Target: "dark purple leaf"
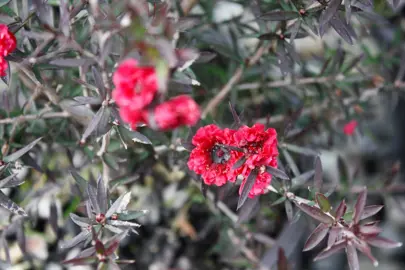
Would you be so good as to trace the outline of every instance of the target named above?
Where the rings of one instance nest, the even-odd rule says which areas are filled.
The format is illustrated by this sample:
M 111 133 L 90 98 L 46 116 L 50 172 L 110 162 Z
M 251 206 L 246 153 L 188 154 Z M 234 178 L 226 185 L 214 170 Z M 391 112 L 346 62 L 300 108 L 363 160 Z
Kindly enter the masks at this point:
M 329 231 L 329 235 L 327 245 L 327 247 L 331 247 L 338 239 L 340 233 L 342 229 L 343 228 L 336 227 L 332 227 Z
M 234 107 L 231 102 L 229 102 L 229 106 L 234 120 L 236 128 L 239 128 L 242 124 L 240 119 Z
M 118 216 L 118 219 L 121 220 L 125 221 L 129 220 L 133 220 L 143 216 L 150 212 L 147 210 L 140 210 L 138 211 L 125 211 L 124 213 L 120 213 Z
M 79 226 L 85 228 L 87 228 L 91 223 L 90 219 L 86 217 L 80 217 L 73 213 L 69 213 L 70 217 L 74 223 L 75 223 Z
M 327 197 L 324 195 L 320 193 L 317 193 L 316 196 L 316 201 L 320 208 L 323 212 L 329 212 L 331 208 L 331 206 Z
M 62 261 L 62 264 L 66 264 L 81 265 L 90 265 L 95 262 L 97 261 L 96 257 L 92 256 L 87 256 L 89 257 L 81 257 L 75 258 L 68 260 Z
M 93 133 L 97 134 L 95 135 L 100 137 L 105 130 L 108 123 L 111 112 L 112 111 L 108 108 L 103 106 L 104 107 L 101 107 L 93 118 L 88 126 L 82 136 L 81 141 L 85 142 L 88 137 Z
M 283 196 L 284 197 L 281 197 L 272 203 L 271 206 L 275 206 L 284 202 L 287 198 Z
M 94 66 L 92 66 L 92 73 L 95 84 L 103 100 L 105 98 L 106 92 L 105 86 L 101 75 L 98 69 Z
M 333 246 L 329 247 L 328 247 L 318 254 L 314 259 L 314 261 L 317 261 L 328 257 L 338 252 L 344 248 L 345 248 L 347 244 L 346 240 L 342 240 L 340 241 L 335 243 Z
M 369 258 L 372 262 L 375 267 L 379 266 L 378 265 L 378 262 L 374 256 L 372 255 L 370 247 L 368 246 L 366 242 L 357 238 L 354 238 L 353 241 L 351 241 L 356 249 L 357 249 Z
M 55 199 L 53 199 L 50 206 L 50 213 L 49 222 L 56 236 L 57 234 L 58 236 L 58 214 L 57 207 Z
M 15 173 L 5 178 L 0 180 L 0 189 L 5 188 L 12 187 L 15 185 L 10 185 L 10 181 L 11 183 L 13 179 L 15 183 L 16 181 L 20 182 L 20 180 L 15 176 L 19 174 L 17 173 Z
M 353 216 L 352 215 L 353 222 L 354 224 L 358 224 L 360 220 L 363 213 L 363 211 L 365 207 L 367 196 L 367 190 L 368 189 L 364 188 L 363 189 L 359 194 L 355 205 L 353 209 L 354 209 Z
M 97 239 L 95 242 L 95 246 L 96 252 L 97 254 L 104 255 L 105 253 L 105 248 L 103 244 L 100 240 Z
M 295 177 L 291 180 L 292 182 L 292 187 L 297 187 L 301 186 L 307 182 L 314 174 L 315 172 L 314 170 L 310 170 L 296 177 Z
M 352 69 L 357 66 L 358 63 L 363 59 L 364 55 L 365 54 L 362 54 L 358 56 L 353 59 L 352 60 L 348 65 L 342 72 L 344 74 Z
M 100 98 L 98 97 L 93 97 L 87 96 L 89 97 L 83 96 L 80 96 L 72 98 L 77 102 L 77 106 L 88 104 L 93 105 L 100 105 L 102 102 Z
M 368 206 L 365 206 L 361 216 L 360 220 L 363 220 L 376 214 L 385 206 L 382 205 L 372 205 Z
M 322 164 L 319 156 L 318 155 L 315 159 L 314 169 L 315 171 L 314 180 L 314 184 L 317 191 L 318 191 L 321 189 L 323 180 L 323 173 Z
M 256 181 L 257 175 L 257 170 L 252 170 L 245 181 L 242 183 L 241 188 L 242 189 L 240 193 L 240 195 L 237 206 L 237 211 L 242 206 L 248 197 L 249 193 Z
M 279 21 L 290 20 L 298 18 L 300 16 L 298 12 L 292 11 L 271 11 L 273 12 L 264 13 L 258 18 L 267 21 Z
M 323 223 L 330 224 L 334 223 L 334 219 L 330 216 L 322 212 L 319 208 L 302 203 L 296 203 L 297 207 L 299 207 L 301 210 L 315 219 Z
M 289 180 L 290 179 L 286 173 L 276 168 L 270 166 L 266 166 L 266 172 L 270 174 L 275 177 L 285 180 Z
M 289 200 L 285 200 L 284 204 L 287 217 L 290 222 L 292 221 L 294 216 L 293 209 L 291 202 Z
M 244 165 L 245 161 L 246 163 L 246 158 L 247 157 L 243 156 L 237 160 L 233 166 L 232 169 L 235 170 L 239 168 Z
M 393 241 L 389 239 L 383 237 L 375 236 L 375 237 L 366 239 L 367 243 L 373 246 L 380 248 L 394 248 L 401 247 L 403 243 L 399 242 Z
M 348 43 L 352 45 L 353 45 L 353 41 L 351 37 L 356 38 L 356 35 L 351 25 L 349 25 L 338 16 L 334 15 L 330 21 L 330 23 L 331 25 L 338 34 Z
M 119 126 L 118 128 L 123 137 L 134 142 L 136 142 L 144 144 L 152 144 L 152 142 L 144 135 L 139 132 L 130 130 L 122 126 Z
M 196 63 L 207 63 L 214 59 L 217 55 L 216 53 L 207 51 L 201 51 L 199 57 L 195 62 Z
M 131 196 L 131 192 L 127 192 L 127 193 L 122 194 L 111 206 L 108 210 L 106 214 L 105 213 L 106 218 L 112 217 L 111 216 L 115 213 L 119 213 L 126 209 L 127 206 L 130 201 Z
M 376 236 L 382 232 L 382 229 L 376 226 L 370 226 L 362 225 L 364 226 L 359 226 L 359 231 L 363 234 L 369 236 Z
M 19 206 L 8 198 L 1 190 L 0 193 L 0 206 L 3 207 L 14 214 L 22 216 L 28 216 L 24 210 L 24 209 Z
M 346 206 L 345 200 L 342 200 L 338 207 L 337 207 L 335 215 L 336 220 L 340 220 L 346 212 L 347 208 L 347 204 Z
M 349 242 L 346 248 L 346 253 L 349 266 L 349 269 L 352 270 L 360 270 L 359 262 L 358 259 L 358 255 L 355 247 Z
M 181 17 L 183 18 L 179 18 L 178 23 L 177 21 L 176 27 L 178 31 L 183 32 L 200 24 L 201 24 L 201 19 L 196 17 Z
M 86 230 L 84 230 L 73 238 L 67 241 L 63 242 L 62 246 L 61 244 L 61 249 L 69 249 L 69 248 L 77 246 L 80 243 L 84 241 L 90 237 L 90 231 Z
M 4 251 L 6 259 L 6 260 L 9 264 L 11 262 L 10 253 L 9 247 L 6 238 L 6 230 L 3 230 L 0 237 L 0 248 L 2 247 Z
M 3 161 L 8 163 L 11 162 L 15 161 L 32 149 L 42 138 L 43 137 L 40 137 L 17 151 L 3 158 Z
M 263 34 L 258 37 L 258 39 L 263 40 L 278 40 L 280 37 L 281 36 L 275 33 L 272 32 L 270 33 Z
M 119 234 L 123 232 L 123 230 L 114 226 L 109 224 L 105 224 L 104 227 L 112 232 L 116 234 Z
M 344 1 L 345 5 L 345 9 L 346 21 L 349 25 L 350 22 L 351 14 L 351 9 L 352 3 L 351 5 L 351 0 L 346 0 Z
M 43 171 L 42 169 L 34 159 L 28 154 L 29 155 L 24 155 L 21 157 L 21 161 L 26 165 L 31 167 L 38 171 L 38 172 L 43 173 Z
M 290 39 L 290 43 L 291 43 L 297 38 L 303 38 L 308 36 L 308 33 L 303 32 L 299 32 L 302 22 L 301 20 L 297 20 L 294 24 L 289 30 L 292 33 L 285 33 L 284 35 L 285 37 Z
M 299 64 L 301 63 L 299 55 L 297 54 L 294 48 L 290 43 L 286 42 L 284 42 L 284 46 L 287 53 L 288 51 L 288 55 L 295 61 L 295 63 Z
M 87 187 L 87 192 L 92 209 L 97 213 L 95 214 L 101 213 L 100 210 L 100 208 L 98 204 L 97 195 L 97 188 L 90 184 L 88 184 Z
M 106 187 L 103 181 L 102 177 L 101 176 L 98 180 L 97 185 L 97 198 L 98 204 L 100 208 L 101 213 L 106 213 L 107 209 L 107 192 Z
M 239 224 L 243 222 L 249 221 L 252 217 L 253 215 L 257 213 L 257 212 L 260 208 L 259 199 L 259 197 L 256 197 L 252 199 L 247 199 L 245 203 L 238 213 L 238 219 L 237 223 Z
M 67 58 L 65 59 L 57 59 L 50 61 L 50 64 L 63 67 L 80 67 L 86 65 L 92 64 L 93 62 L 93 60 L 88 58 Z
M 308 238 L 304 246 L 303 252 L 304 251 L 308 251 L 314 248 L 324 239 L 327 234 L 329 230 L 329 225 L 321 223 L 321 224 L 318 225 Z
M 328 23 L 336 13 L 337 12 L 339 7 L 340 7 L 341 1 L 342 0 L 331 0 L 328 4 L 327 8 L 325 10 L 321 15 L 319 19 L 319 23 L 320 25 L 324 25 Z
M 75 171 L 71 170 L 70 172 L 75 181 L 80 189 L 80 190 L 82 193 L 84 195 L 87 189 L 88 182 Z
M 7 66 L 6 75 L 1 77 L 1 78 L 6 85 L 9 86 L 10 80 L 10 65 L 8 61 L 7 60 L 3 60 L 3 61 L 7 61 Z
M 288 270 L 288 261 L 285 255 L 284 249 L 280 247 L 278 250 L 278 254 L 277 269 L 280 270 Z

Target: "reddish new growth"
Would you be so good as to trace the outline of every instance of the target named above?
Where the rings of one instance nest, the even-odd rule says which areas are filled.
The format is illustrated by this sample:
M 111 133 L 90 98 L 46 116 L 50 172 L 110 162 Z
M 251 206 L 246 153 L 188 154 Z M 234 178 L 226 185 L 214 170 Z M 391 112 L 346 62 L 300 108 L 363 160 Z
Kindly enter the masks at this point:
M 8 64 L 4 57 L 8 56 L 11 53 L 16 49 L 17 42 L 15 37 L 14 34 L 9 31 L 7 26 L 3 24 L 0 24 L 0 75 L 1 77 L 6 76 L 6 71 L 8 68 Z
M 358 124 L 356 120 L 353 120 L 349 122 L 344 126 L 343 130 L 345 134 L 350 136 L 353 135 L 354 132 Z
M 133 59 L 129 59 L 122 62 L 117 69 L 113 76 L 113 81 L 116 88 L 113 92 L 113 97 L 116 103 L 120 108 L 120 115 L 123 121 L 129 124 L 135 130 L 138 123 L 145 123 L 161 130 L 167 130 L 176 128 L 184 125 L 191 126 L 196 124 L 200 117 L 200 109 L 194 100 L 190 97 L 186 95 L 177 96 L 166 102 L 152 106 L 152 104 L 156 97 L 158 90 L 157 76 L 155 67 L 139 66 L 137 61 Z
M 191 153 L 188 163 L 189 168 L 198 174 L 202 175 L 205 184 L 223 186 L 227 181 L 234 182 L 239 174 L 244 177 L 239 192 L 241 193 L 248 177 L 252 170 L 257 170 L 258 172 L 255 182 L 249 193 L 249 198 L 265 193 L 267 187 L 270 185 L 272 176 L 266 171 L 266 166 L 277 167 L 277 156 L 278 156 L 276 132 L 273 128 L 265 129 L 264 125 L 260 124 L 256 124 L 251 127 L 243 126 L 237 130 L 225 129 L 221 129 L 214 125 L 210 125 L 200 128 L 193 138 L 192 142 L 195 147 Z

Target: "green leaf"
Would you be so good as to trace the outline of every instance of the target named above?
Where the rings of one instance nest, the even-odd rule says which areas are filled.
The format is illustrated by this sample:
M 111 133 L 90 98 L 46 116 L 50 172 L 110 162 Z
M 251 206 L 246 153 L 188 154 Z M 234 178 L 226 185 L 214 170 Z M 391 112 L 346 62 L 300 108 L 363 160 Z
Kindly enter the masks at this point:
M 126 221 L 131 220 L 132 220 L 136 219 L 145 215 L 150 211 L 146 210 L 140 210 L 138 211 L 127 211 L 118 215 L 118 220 Z
M 8 163 L 11 162 L 15 161 L 32 149 L 42 138 L 43 137 L 40 137 L 32 142 L 21 149 L 3 158 L 3 161 Z
M 327 198 L 327 197 L 320 193 L 317 193 L 316 195 L 316 199 L 317 203 L 322 211 L 325 212 L 329 212 L 331 208 L 331 206 Z
M 14 9 L 12 9 L 6 5 L 4 5 L 8 3 L 3 3 L 3 5 L 0 4 L 0 13 L 6 14 L 7 15 L 11 17 L 15 17 L 19 16 L 12 10 Z M 4 1 L 5 0 L 1 1 L 4 2 Z

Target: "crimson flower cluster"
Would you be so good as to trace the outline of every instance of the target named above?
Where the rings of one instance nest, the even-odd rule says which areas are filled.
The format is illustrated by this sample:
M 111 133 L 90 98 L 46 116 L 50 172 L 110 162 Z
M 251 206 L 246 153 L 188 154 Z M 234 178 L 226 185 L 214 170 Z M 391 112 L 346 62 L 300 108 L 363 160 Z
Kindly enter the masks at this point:
M 8 56 L 11 53 L 16 49 L 17 42 L 15 37 L 14 34 L 9 31 L 7 26 L 3 24 L 0 24 L 0 75 L 1 77 L 6 76 L 6 72 L 8 68 L 8 64 L 4 57 Z
M 196 147 L 192 150 L 188 163 L 189 169 L 202 176 L 204 183 L 208 185 L 222 186 L 228 182 L 235 182 L 238 175 L 243 176 L 243 180 L 239 190 L 240 195 L 250 173 L 254 170 L 258 173 L 254 184 L 249 193 L 250 198 L 265 193 L 266 189 L 271 182 L 272 176 L 266 170 L 267 166 L 277 168 L 277 158 L 278 154 L 277 143 L 277 134 L 274 128 L 265 129 L 264 124 L 256 124 L 251 127 L 243 126 L 236 130 L 226 128 L 222 129 L 215 125 L 211 124 L 203 127 L 198 130 L 192 140 L 192 144 Z
M 154 67 L 144 66 L 139 66 L 135 59 L 128 59 L 121 63 L 113 75 L 113 82 L 116 88 L 113 92 L 113 97 L 116 103 L 120 108 L 120 115 L 123 121 L 131 125 L 131 129 L 136 129 L 137 123 L 146 123 L 153 127 L 156 126 L 161 130 L 168 130 L 184 125 L 191 126 L 196 124 L 200 117 L 200 111 L 199 107 L 193 99 L 187 95 L 183 95 L 177 96 L 167 101 L 154 106 L 152 104 L 158 92 L 158 84 L 156 71 Z

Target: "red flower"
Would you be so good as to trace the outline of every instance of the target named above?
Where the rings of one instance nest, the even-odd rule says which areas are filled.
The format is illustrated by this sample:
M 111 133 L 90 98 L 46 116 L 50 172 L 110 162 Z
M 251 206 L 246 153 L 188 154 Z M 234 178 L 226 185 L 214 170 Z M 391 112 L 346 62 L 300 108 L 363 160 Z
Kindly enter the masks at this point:
M 223 130 L 212 124 L 199 129 L 193 138 L 192 143 L 195 147 L 192 151 L 188 163 L 188 168 L 201 175 L 206 185 L 213 185 L 222 186 L 228 181 L 234 182 L 236 179 L 236 174 L 232 167 L 235 162 L 243 153 L 232 151 L 223 145 L 230 145 L 232 142 L 232 136 L 235 132 L 234 130 L 226 129 Z
M 17 42 L 15 37 L 14 34 L 9 31 L 7 26 L 3 24 L 0 24 L 0 55 L 3 56 L 3 57 L 8 55 L 16 49 Z
M 172 129 L 178 127 L 182 125 L 186 125 L 191 126 L 196 124 L 200 118 L 200 111 L 199 107 L 193 99 L 186 95 L 180 95 L 172 99 L 157 106 L 154 111 L 154 118 L 156 123 L 160 130 L 165 130 Z
M 353 120 L 351 121 L 344 126 L 343 131 L 346 135 L 350 136 L 353 135 L 354 132 L 358 124 L 356 120 Z
M 129 106 L 124 106 L 120 108 L 120 115 L 123 121 L 130 124 L 131 128 L 134 130 L 136 130 L 136 124 L 139 123 L 146 123 L 147 121 L 145 120 L 143 112 L 137 109 L 133 109 Z
M 113 81 L 116 87 L 113 93 L 113 98 L 120 107 L 130 106 L 132 110 L 140 110 L 142 109 L 151 103 L 158 89 L 157 78 L 155 70 L 153 67 L 140 67 L 135 59 L 128 59 L 121 63 L 113 75 Z
M 271 175 L 265 172 L 265 166 L 269 166 L 277 168 L 277 158 L 278 154 L 277 143 L 277 134 L 275 129 L 269 127 L 266 131 L 264 124 L 256 124 L 251 127 L 246 126 L 242 126 L 239 130 L 235 132 L 234 137 L 235 146 L 243 149 L 246 160 L 244 164 L 236 170 L 238 174 L 244 175 L 244 179 L 239 192 L 241 192 L 248 176 L 253 169 L 259 169 L 260 173 L 258 175 L 255 183 L 248 196 L 252 198 L 255 196 L 264 193 L 267 187 L 271 182 Z
M 4 57 L 8 55 L 16 49 L 17 42 L 15 37 L 14 34 L 9 31 L 7 26 L 3 24 L 0 24 L 0 76 L 6 76 L 6 72 L 8 68 L 8 64 Z

